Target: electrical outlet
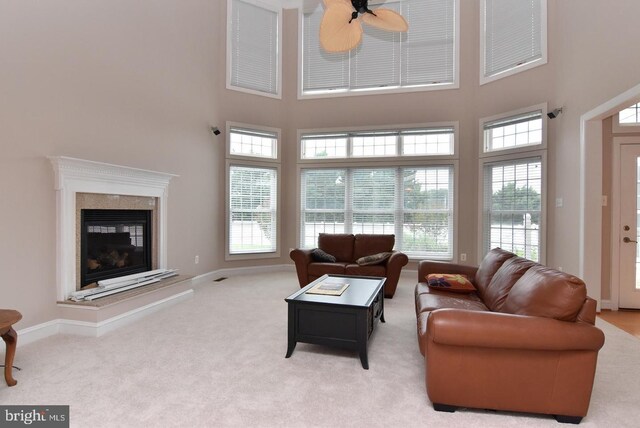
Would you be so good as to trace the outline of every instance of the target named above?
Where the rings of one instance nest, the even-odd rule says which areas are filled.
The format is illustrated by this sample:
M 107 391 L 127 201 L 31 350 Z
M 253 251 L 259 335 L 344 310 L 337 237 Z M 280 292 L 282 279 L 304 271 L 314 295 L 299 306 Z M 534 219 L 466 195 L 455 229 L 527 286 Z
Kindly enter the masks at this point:
M 460 256 L 460 261 L 464 261 L 463 262 L 467 260 L 467 254 L 465 253 L 461 253 Z
M 196 255 L 194 259 L 194 263 L 197 264 L 199 264 L 199 255 Z

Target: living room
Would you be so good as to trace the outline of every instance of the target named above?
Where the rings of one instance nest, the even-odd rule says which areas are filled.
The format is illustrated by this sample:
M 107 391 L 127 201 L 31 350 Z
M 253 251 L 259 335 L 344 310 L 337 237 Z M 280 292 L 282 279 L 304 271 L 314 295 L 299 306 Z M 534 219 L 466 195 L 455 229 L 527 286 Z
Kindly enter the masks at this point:
M 251 274 L 259 296 L 278 299 L 282 312 L 270 322 L 276 343 L 262 342 L 281 359 L 283 376 L 299 354 L 286 361 L 286 305 L 283 299 L 298 286 L 288 250 L 299 247 L 299 131 L 304 130 L 353 130 L 456 122 L 456 225 L 450 260 L 475 265 L 484 257 L 479 217 L 483 197 L 478 193 L 482 133 L 479 121 L 540 105 L 548 111 L 562 107 L 562 114 L 546 123 L 546 183 L 543 263 L 584 278 L 590 295 L 605 309 L 617 308 L 617 288 L 612 281 L 610 209 L 601 209 L 604 194 L 613 205 L 610 142 L 605 140 L 616 112 L 640 101 L 638 74 L 640 59 L 628 45 L 635 39 L 639 3 L 629 0 L 614 2 L 568 0 L 547 3 L 547 63 L 488 83 L 480 84 L 480 1 L 459 0 L 459 60 L 457 88 L 355 96 L 299 98 L 299 19 L 296 1 L 282 1 L 281 97 L 266 97 L 227 88 L 227 4 L 226 0 L 50 2 L 0 0 L 0 89 L 1 192 L 5 208 L 2 214 L 2 308 L 18 309 L 24 318 L 15 326 L 20 337 L 15 364 L 24 370 L 14 373 L 22 389 L 31 382 L 28 404 L 53 404 L 52 385 L 39 396 L 26 366 L 39 364 L 29 347 L 41 355 L 64 349 L 55 342 L 77 347 L 74 337 L 58 334 L 28 343 L 30 333 L 55 330 L 65 310 L 58 305 L 57 189 L 50 157 L 61 156 L 175 175 L 168 184 L 166 215 L 166 267 L 206 281 L 205 289 L 218 277 L 230 277 L 208 292 L 216 301 L 197 309 L 197 298 L 182 302 L 203 315 L 195 324 L 177 323 L 186 330 L 179 343 L 187 350 L 195 347 L 186 340 L 205 326 L 208 315 L 232 334 L 247 335 L 234 324 L 242 307 L 229 284 L 245 289 L 239 274 Z M 281 181 L 277 251 L 270 258 L 230 257 L 227 244 L 227 143 L 229 123 L 279 130 Z M 351 378 L 357 391 L 386 385 L 382 391 L 410 396 L 413 391 L 399 392 L 406 381 L 380 369 L 406 364 L 389 354 L 376 363 L 371 350 L 371 378 Z M 413 309 L 395 302 L 411 301 L 418 259 L 413 258 L 405 268 L 396 298 L 389 300 L 388 322 L 410 322 Z M 329 424 L 320 419 L 305 419 L 282 400 L 280 410 L 298 415 L 278 422 L 275 409 L 264 409 L 263 420 L 234 420 L 254 425 Z M 242 381 L 227 399 L 251 401 L 253 394 L 275 394 L 275 390 L 254 388 Z M 104 349 L 107 356 L 117 352 L 119 329 L 102 338 L 78 339 Z M 403 409 L 415 404 L 430 412 L 421 378 L 408 401 L 393 401 Z M 313 350 L 315 369 L 330 368 L 334 358 L 354 372 L 350 354 L 331 355 L 326 362 Z M 321 381 L 332 374 L 314 375 L 306 380 L 332 396 L 350 390 L 347 382 L 335 390 Z M 524 419 L 510 415 L 485 424 L 554 424 L 554 420 Z M 453 425 L 472 424 L 479 414 L 458 412 L 439 422 Z M 589 411 L 602 424 L 612 415 L 606 399 Z M 633 423 L 635 408 L 630 402 L 614 419 L 620 426 Z M 169 325 L 134 327 L 160 341 Z M 98 405 L 82 412 L 88 422 L 99 421 L 99 412 L 120 412 Z M 15 403 L 16 388 L 2 388 L 1 401 Z M 414 337 L 409 360 L 406 365 L 420 360 Z M 223 389 L 219 382 L 239 379 L 211 377 L 212 389 Z M 281 380 L 263 372 L 260 385 Z M 384 338 L 380 331 L 378 344 L 395 346 L 393 338 Z M 233 349 L 239 357 L 251 352 L 240 344 Z M 233 353 L 212 356 L 212 363 L 233 357 Z M 64 365 L 51 363 L 45 368 L 60 371 Z M 128 395 L 126 382 L 119 385 L 119 393 Z M 265 296 L 272 281 L 281 285 Z M 169 323 L 159 311 L 153 320 Z M 225 404 L 221 396 L 209 411 Z M 223 131 L 217 136 L 211 133 L 211 126 Z M 638 350 L 632 342 L 622 349 Z M 48 372 L 38 371 L 41 381 Z M 141 375 L 126 373 L 139 381 Z M 66 393 L 74 395 L 77 384 Z M 176 317 L 189 317 L 182 310 Z M 626 382 L 618 373 L 614 379 Z

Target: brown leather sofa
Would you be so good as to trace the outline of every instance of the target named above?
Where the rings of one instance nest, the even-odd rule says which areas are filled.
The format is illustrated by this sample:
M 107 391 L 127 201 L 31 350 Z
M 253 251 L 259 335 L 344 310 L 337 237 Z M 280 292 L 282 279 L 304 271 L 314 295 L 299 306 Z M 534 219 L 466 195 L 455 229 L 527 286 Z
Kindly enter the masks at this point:
M 392 250 L 396 240 L 394 235 L 373 234 L 330 234 L 320 233 L 318 239 L 318 248 L 335 257 L 337 262 L 317 262 L 311 257 L 312 249 L 295 249 L 290 252 L 290 257 L 295 263 L 299 283 L 301 288 L 325 274 L 334 274 L 363 276 L 386 277 L 384 296 L 391 299 L 395 293 L 402 268 L 408 263 L 408 258 L 405 254 Z M 380 264 L 361 266 L 356 263 L 359 258 L 384 252 L 392 252 L 391 256 Z
M 585 283 L 577 277 L 540 265 L 500 249 L 490 251 L 478 267 L 438 262 L 423 261 L 419 263 L 419 282 L 415 288 L 416 309 L 420 350 L 425 357 L 427 394 L 435 410 L 452 412 L 459 407 L 537 413 L 554 415 L 559 422 L 578 423 L 587 413 L 591 396 L 598 352 L 604 344 L 604 333 L 595 326 L 596 302 L 587 296 Z M 478 291 L 471 294 L 460 294 L 430 289 L 424 280 L 429 273 L 458 273 L 467 275 Z

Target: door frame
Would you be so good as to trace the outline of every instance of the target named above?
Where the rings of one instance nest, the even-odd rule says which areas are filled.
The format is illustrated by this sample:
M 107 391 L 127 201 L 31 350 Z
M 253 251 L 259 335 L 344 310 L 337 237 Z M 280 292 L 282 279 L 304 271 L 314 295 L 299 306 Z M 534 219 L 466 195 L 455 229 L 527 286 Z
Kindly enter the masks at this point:
M 620 306 L 619 298 L 620 296 L 620 248 L 621 232 L 620 234 L 621 223 L 620 219 L 621 213 L 621 182 L 620 178 L 621 166 L 621 151 L 623 145 L 635 145 L 640 146 L 640 136 L 624 136 L 613 138 L 612 148 L 613 148 L 611 181 L 612 185 L 611 212 L 611 232 L 610 236 L 611 242 L 610 273 L 610 310 L 618 310 Z

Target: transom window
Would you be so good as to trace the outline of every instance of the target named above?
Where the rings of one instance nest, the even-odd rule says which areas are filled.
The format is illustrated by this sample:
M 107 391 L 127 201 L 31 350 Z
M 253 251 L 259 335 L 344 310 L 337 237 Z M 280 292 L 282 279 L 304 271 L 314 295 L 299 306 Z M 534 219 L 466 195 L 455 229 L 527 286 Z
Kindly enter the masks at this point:
M 449 259 L 453 258 L 454 186 L 454 167 L 450 165 L 439 166 L 363 168 L 323 168 L 303 169 L 301 173 L 301 218 L 300 245 L 304 248 L 315 248 L 319 233 L 341 233 L 396 234 L 396 248 L 410 256 Z
M 485 123 L 483 126 L 484 130 L 484 152 L 490 152 L 527 146 L 541 145 L 543 143 L 542 132 L 542 111 L 536 111 L 507 118 Z
M 640 103 L 631 106 L 625 109 L 620 111 L 618 115 L 618 121 L 620 125 L 640 125 Z
M 262 158 L 277 159 L 277 134 L 264 131 L 257 131 L 235 127 L 231 127 L 229 134 L 229 149 L 231 155 L 236 155 Z
M 301 139 L 301 159 L 336 159 L 380 157 L 415 156 L 440 156 L 453 155 L 455 150 L 455 132 L 453 127 L 427 128 L 385 131 L 371 131 L 336 133 L 322 133 L 302 134 Z

